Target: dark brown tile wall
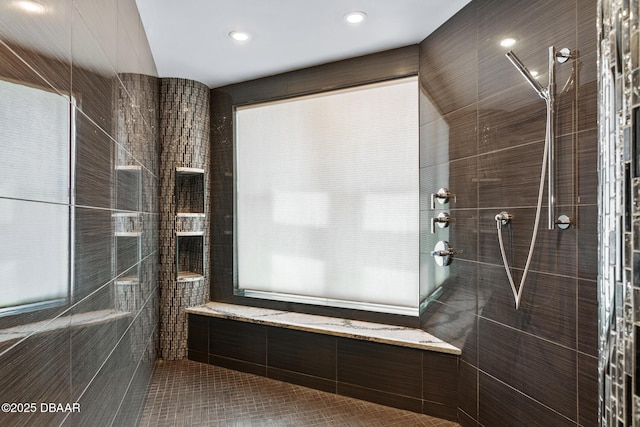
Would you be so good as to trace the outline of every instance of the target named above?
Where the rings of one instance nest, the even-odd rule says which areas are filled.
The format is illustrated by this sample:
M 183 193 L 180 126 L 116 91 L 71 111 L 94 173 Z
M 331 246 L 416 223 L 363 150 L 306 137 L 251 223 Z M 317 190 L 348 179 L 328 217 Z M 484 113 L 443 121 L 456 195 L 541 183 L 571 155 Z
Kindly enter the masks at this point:
M 458 356 L 302 331 L 189 314 L 189 359 L 268 377 L 329 392 L 452 420 L 457 419 Z
M 596 1 L 523 1 L 475 0 L 420 44 L 420 79 L 423 96 L 436 106 L 422 109 L 421 124 L 443 119 L 450 127 L 448 140 L 439 142 L 434 157 L 428 140 L 421 139 L 421 182 L 427 186 L 440 170 L 448 170 L 447 183 L 430 183 L 427 194 L 447 184 L 458 199 L 449 205 L 452 216 L 462 218 L 450 227 L 449 240 L 454 247 L 465 248 L 451 266 L 452 272 L 437 300 L 429 304 L 420 321 L 425 330 L 462 348 L 458 380 L 458 421 L 463 425 L 501 426 L 506 425 L 597 425 L 597 252 Z M 503 234 L 514 277 L 518 282 L 527 257 L 533 227 L 545 131 L 545 105 L 506 58 L 498 42 L 507 35 L 517 35 L 518 43 L 512 48 L 528 68 L 545 72 L 549 45 L 577 50 L 578 58 L 557 67 L 558 91 L 573 74 L 574 84 L 557 98 L 557 214 L 566 213 L 575 223 L 568 231 L 547 230 L 544 210 L 520 310 L 516 310 L 500 255 L 494 215 L 505 209 L 515 217 Z M 429 206 L 422 206 L 424 219 L 436 214 Z
M 155 357 L 158 314 L 157 265 L 158 261 L 157 220 L 157 91 L 152 90 L 157 73 L 134 0 L 53 0 L 46 3 L 47 11 L 56 13 L 26 14 L 9 1 L 0 4 L 0 79 L 39 88 L 73 98 L 70 108 L 74 117 L 73 128 L 68 118 L 64 124 L 69 128 L 69 144 L 75 143 L 75 194 L 68 208 L 74 213 L 73 282 L 68 303 L 56 308 L 0 317 L 0 330 L 21 325 L 35 333 L 22 340 L 4 338 L 0 350 L 0 394 L 3 402 L 80 403 L 81 413 L 36 413 L 24 418 L 16 414 L 0 414 L 1 425 L 135 425 L 140 416 Z M 114 216 L 125 211 L 137 214 L 140 237 L 116 237 Z M 130 166 L 128 179 L 119 179 L 117 166 Z M 118 280 L 120 274 L 138 278 L 124 284 Z M 97 316 L 99 320 L 82 321 L 76 316 Z M 12 168 L 0 157 L 0 168 Z M 117 319 L 100 317 L 115 313 Z

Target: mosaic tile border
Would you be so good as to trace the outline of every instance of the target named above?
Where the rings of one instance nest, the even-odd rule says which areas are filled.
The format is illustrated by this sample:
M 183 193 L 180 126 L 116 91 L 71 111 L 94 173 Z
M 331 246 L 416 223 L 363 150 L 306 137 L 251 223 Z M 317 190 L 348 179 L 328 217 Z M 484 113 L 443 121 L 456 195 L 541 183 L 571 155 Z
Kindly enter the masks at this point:
M 640 386 L 636 373 L 639 367 L 638 336 L 640 329 L 640 280 L 636 277 L 640 272 L 640 174 L 638 130 L 640 123 L 640 28 L 639 24 L 640 6 L 638 0 L 598 0 L 599 70 L 599 115 L 600 183 L 599 206 L 600 261 L 598 286 L 599 298 L 599 374 L 600 420 L 602 426 L 640 426 Z

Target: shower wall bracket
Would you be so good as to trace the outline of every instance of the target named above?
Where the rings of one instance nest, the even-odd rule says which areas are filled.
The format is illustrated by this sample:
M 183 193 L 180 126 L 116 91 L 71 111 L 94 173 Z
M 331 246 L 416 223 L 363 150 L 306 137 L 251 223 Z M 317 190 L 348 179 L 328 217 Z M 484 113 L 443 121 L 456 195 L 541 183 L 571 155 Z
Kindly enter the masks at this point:
M 569 228 L 572 224 L 572 220 L 567 216 L 565 215 L 561 215 L 556 219 L 555 223 L 560 230 L 565 230 Z

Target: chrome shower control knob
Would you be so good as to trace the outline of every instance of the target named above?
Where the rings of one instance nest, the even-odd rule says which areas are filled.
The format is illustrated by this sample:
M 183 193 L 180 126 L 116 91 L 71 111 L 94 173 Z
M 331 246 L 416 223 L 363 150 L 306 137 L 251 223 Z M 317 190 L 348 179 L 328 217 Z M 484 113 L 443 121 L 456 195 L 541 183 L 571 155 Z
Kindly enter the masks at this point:
M 457 251 L 446 241 L 438 241 L 435 246 L 433 251 L 431 253 L 432 256 L 434 256 L 436 264 L 440 266 L 447 266 L 451 264 L 454 254 L 461 253 L 461 251 Z
M 456 195 L 451 193 L 449 189 L 444 187 L 439 189 L 436 193 L 431 194 L 431 201 L 432 209 L 435 209 L 435 202 L 437 199 L 440 204 L 444 204 L 448 202 L 452 197 L 454 201 L 456 200 L 455 196 Z
M 432 218 L 431 221 L 431 233 L 435 235 L 435 225 L 437 224 L 439 228 L 445 228 L 449 226 L 450 222 L 454 221 L 453 220 L 448 213 L 444 212 L 440 212 L 437 216 Z

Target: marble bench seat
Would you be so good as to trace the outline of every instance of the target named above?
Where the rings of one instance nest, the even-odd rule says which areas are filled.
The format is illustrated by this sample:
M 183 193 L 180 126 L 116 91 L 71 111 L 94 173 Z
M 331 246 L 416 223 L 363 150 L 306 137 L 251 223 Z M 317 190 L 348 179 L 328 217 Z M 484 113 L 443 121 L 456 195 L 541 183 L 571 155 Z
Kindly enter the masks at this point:
M 201 306 L 186 309 L 187 313 L 219 318 L 285 328 L 361 340 L 370 341 L 443 353 L 458 355 L 462 354 L 460 349 L 422 330 L 413 328 L 322 316 L 245 306 L 215 302 L 210 302 Z

